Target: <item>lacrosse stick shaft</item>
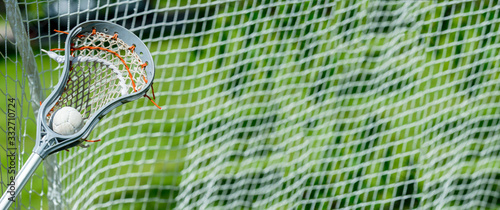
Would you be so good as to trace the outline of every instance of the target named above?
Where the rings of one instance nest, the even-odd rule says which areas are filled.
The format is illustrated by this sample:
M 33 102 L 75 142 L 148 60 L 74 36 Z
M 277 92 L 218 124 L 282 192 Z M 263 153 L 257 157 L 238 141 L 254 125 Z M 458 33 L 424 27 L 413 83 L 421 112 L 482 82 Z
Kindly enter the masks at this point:
M 43 159 L 36 153 L 32 153 L 28 159 L 15 178 L 14 183 L 10 182 L 8 186 L 6 191 L 1 198 L 0 203 L 0 210 L 8 209 L 12 204 L 15 200 L 17 196 L 21 191 L 41 163 Z M 13 184 L 13 188 L 11 184 Z

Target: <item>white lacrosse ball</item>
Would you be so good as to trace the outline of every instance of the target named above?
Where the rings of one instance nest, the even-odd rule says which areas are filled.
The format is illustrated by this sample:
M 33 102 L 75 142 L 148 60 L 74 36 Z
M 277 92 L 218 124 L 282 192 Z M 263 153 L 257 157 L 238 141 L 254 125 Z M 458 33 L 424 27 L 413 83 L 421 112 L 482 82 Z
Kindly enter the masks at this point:
M 70 135 L 76 133 L 80 128 L 82 125 L 83 121 L 83 117 L 80 112 L 78 112 L 75 108 L 71 107 L 63 107 L 54 113 L 50 123 L 54 132 L 64 135 Z

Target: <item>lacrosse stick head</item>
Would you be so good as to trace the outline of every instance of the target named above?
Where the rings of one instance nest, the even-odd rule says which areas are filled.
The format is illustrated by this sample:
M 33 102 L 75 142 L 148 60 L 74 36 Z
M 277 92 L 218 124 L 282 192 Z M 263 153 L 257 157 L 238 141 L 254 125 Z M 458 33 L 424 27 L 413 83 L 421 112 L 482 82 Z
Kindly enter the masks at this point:
M 77 26 L 70 31 L 67 37 L 64 50 L 64 57 L 52 52 L 48 52 L 49 56 L 64 65 L 58 84 L 46 100 L 42 103 L 37 120 L 37 144 L 33 150 L 43 158 L 53 153 L 81 144 L 82 138 L 86 138 L 102 117 L 120 105 L 143 97 L 152 85 L 155 70 L 151 54 L 143 42 L 134 34 L 121 26 L 105 21 L 88 21 Z M 54 132 L 49 125 L 52 115 L 59 109 L 67 106 L 72 107 L 79 111 L 83 119 L 83 126 L 73 134 L 63 135 Z

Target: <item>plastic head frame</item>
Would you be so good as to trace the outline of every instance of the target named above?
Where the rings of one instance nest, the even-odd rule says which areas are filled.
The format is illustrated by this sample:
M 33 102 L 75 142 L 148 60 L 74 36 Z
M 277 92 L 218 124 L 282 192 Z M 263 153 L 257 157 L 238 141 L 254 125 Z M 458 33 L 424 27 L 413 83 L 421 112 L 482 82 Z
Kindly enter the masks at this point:
M 82 143 L 82 138 L 86 138 L 102 117 L 117 107 L 123 104 L 137 99 L 142 97 L 147 93 L 151 86 L 153 81 L 155 68 L 151 54 L 145 44 L 134 34 L 121 26 L 105 21 L 88 21 L 77 26 L 70 31 L 67 37 L 65 47 L 64 65 L 61 77 L 57 85 L 53 91 L 45 101 L 41 105 L 37 120 L 37 141 L 34 152 L 44 158 L 53 153 L 76 146 Z M 53 112 L 56 105 L 61 98 L 70 78 L 70 72 L 75 64 L 73 54 L 75 50 L 73 41 L 81 37 L 91 34 L 95 35 L 96 31 L 105 36 L 117 39 L 117 37 L 127 45 L 131 47 L 131 52 L 143 62 L 148 65 L 142 66 L 146 78 L 144 78 L 145 86 L 136 90 L 135 85 L 133 91 L 128 91 L 124 94 L 119 95 L 96 110 L 93 110 L 86 119 L 82 128 L 72 135 L 62 135 L 55 132 L 50 128 L 47 118 Z M 104 55 L 108 58 L 114 55 Z M 102 54 L 107 52 L 99 52 Z

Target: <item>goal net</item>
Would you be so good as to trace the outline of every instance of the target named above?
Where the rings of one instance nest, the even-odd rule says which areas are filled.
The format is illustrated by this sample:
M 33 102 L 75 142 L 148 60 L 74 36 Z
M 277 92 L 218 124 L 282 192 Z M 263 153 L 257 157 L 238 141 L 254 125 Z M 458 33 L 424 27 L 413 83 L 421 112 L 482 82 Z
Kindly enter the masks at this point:
M 494 0 L 405 1 L 389 0 L 292 1 L 130 0 L 11 0 L 0 3 L 0 73 L 1 119 L 8 118 L 9 99 L 15 99 L 16 167 L 20 168 L 31 152 L 35 139 L 35 116 L 37 105 L 57 84 L 61 68 L 40 50 L 63 47 L 66 36 L 53 30 L 68 31 L 77 24 L 89 20 L 107 20 L 128 28 L 142 39 L 151 51 L 156 67 L 154 88 L 159 110 L 146 98 L 119 107 L 102 119 L 88 139 L 103 139 L 84 148 L 76 147 L 48 158 L 25 187 L 14 206 L 20 209 L 359 209 L 500 209 L 500 5 Z M 3 193 L 9 181 L 8 138 L 0 142 L 1 188 Z M 9 120 L 1 120 L 0 136 L 8 136 Z

